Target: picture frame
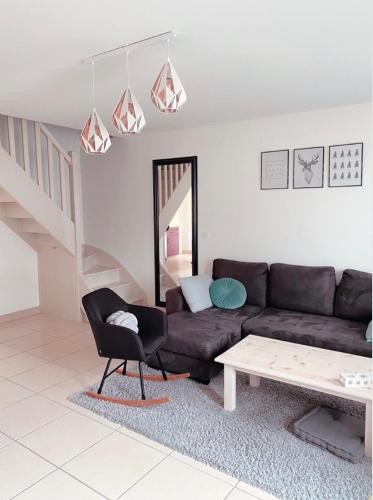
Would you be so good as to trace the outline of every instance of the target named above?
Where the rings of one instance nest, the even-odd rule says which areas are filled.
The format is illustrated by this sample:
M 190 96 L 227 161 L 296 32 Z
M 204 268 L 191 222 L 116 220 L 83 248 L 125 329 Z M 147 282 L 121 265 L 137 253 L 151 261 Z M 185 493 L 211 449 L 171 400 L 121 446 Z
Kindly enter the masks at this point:
M 324 184 L 324 146 L 314 147 L 298 148 L 293 150 L 293 189 L 316 188 L 323 188 Z
M 289 189 L 289 149 L 285 149 L 283 150 L 278 150 L 261 152 L 261 190 L 285 189 Z
M 357 143 L 353 143 L 334 145 L 329 146 L 329 158 L 328 181 L 328 187 L 361 187 L 363 183 L 363 145 L 362 141 Z

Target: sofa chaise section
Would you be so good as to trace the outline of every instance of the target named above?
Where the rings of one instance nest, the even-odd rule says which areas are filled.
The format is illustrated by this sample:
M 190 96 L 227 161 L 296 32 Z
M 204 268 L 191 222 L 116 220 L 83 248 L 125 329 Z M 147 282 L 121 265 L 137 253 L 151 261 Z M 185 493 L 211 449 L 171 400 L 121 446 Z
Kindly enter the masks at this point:
M 226 277 L 234 277 L 243 283 L 247 291 L 247 301 L 241 308 L 233 310 L 225 310 L 214 307 L 192 314 L 187 305 L 179 286 L 166 292 L 166 310 L 168 322 L 168 339 L 161 351 L 163 363 L 166 369 L 172 372 L 189 371 L 193 379 L 206 383 L 221 370 L 222 365 L 214 362 L 214 358 L 235 344 L 242 339 L 242 322 L 260 313 L 265 305 L 267 289 L 267 280 L 268 266 L 264 263 L 248 263 L 216 259 L 213 268 L 213 278 Z M 152 359 L 151 366 L 158 368 L 157 359 Z

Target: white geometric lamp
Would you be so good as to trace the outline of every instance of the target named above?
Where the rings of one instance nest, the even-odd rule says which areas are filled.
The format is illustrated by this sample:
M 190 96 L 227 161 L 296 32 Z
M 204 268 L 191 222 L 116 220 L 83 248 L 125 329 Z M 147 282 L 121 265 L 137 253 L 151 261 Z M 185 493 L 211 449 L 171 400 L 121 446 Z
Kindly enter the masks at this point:
M 107 130 L 102 121 L 97 113 L 94 107 L 91 115 L 84 126 L 80 136 L 80 144 L 82 148 L 86 153 L 91 154 L 104 154 L 111 147 L 111 142 L 109 134 Z
M 179 111 L 186 101 L 187 99 L 186 93 L 178 76 L 169 58 L 161 70 L 151 90 L 151 100 L 158 110 L 165 113 L 173 113 Z
M 143 112 L 135 96 L 129 88 L 127 88 L 118 102 L 113 114 L 112 119 L 113 124 L 116 129 L 121 135 L 138 134 L 142 130 L 146 123 Z

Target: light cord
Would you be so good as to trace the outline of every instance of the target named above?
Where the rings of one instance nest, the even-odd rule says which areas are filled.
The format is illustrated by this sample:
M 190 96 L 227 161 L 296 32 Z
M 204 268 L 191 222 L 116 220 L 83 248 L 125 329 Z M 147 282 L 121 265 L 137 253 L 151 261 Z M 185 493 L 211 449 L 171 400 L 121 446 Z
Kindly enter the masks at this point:
M 129 59 L 129 51 L 127 51 L 126 54 L 126 61 L 127 77 L 127 87 L 129 90 L 130 86 L 130 76 Z
M 94 62 L 93 60 L 91 64 L 92 76 L 92 99 L 93 109 L 95 109 L 95 81 L 94 66 Z

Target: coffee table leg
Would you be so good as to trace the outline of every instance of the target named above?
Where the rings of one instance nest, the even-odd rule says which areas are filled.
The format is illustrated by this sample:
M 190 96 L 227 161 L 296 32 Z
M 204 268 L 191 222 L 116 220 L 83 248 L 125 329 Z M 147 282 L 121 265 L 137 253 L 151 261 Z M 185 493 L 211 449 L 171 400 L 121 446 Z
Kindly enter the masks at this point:
M 232 367 L 224 365 L 224 409 L 228 411 L 233 411 L 236 407 L 236 371 Z
M 365 456 L 368 457 L 372 457 L 372 404 L 371 402 L 367 402 L 366 407 L 365 428 Z
M 260 377 L 256 375 L 251 374 L 249 375 L 250 379 L 250 386 L 253 387 L 259 387 L 260 383 Z

